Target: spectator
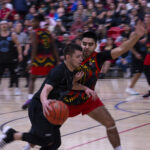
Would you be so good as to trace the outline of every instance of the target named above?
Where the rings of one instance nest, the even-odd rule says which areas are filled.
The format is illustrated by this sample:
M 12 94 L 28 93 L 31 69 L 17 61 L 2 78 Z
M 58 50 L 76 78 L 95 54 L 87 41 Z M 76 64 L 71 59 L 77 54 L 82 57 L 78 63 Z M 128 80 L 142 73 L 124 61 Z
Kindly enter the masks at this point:
M 29 39 L 29 35 L 27 33 L 23 32 L 23 28 L 22 24 L 18 22 L 19 23 L 16 23 L 15 29 L 16 35 L 20 44 L 21 48 L 22 48 L 23 60 L 19 65 L 21 75 L 25 77 L 26 79 L 26 83 L 25 87 L 28 87 L 29 83 L 29 75 L 27 67 L 28 63 L 28 62 L 30 59 L 29 52 L 30 46 Z
M 29 10 L 29 11 L 25 17 L 26 20 L 32 20 L 34 17 L 35 16 L 37 15 L 36 8 L 33 6 L 31 6 Z
M 0 16 L 0 20 L 7 20 L 9 17 L 11 13 L 11 10 L 6 7 L 6 2 L 4 0 L 1 4 Z
M 76 35 L 78 30 L 79 29 L 83 29 L 84 24 L 82 20 L 79 18 L 78 17 L 72 25 L 70 29 L 70 33 L 73 35 Z
M 17 12 L 18 13 L 20 14 L 22 18 L 24 18 L 28 11 L 27 0 L 13 0 L 13 4 L 15 9 Z
M 65 28 L 62 24 L 61 20 L 59 19 L 58 18 L 56 25 L 54 29 L 54 34 L 55 32 L 56 36 L 59 36 L 65 33 L 63 32 L 66 32 L 66 29 Z

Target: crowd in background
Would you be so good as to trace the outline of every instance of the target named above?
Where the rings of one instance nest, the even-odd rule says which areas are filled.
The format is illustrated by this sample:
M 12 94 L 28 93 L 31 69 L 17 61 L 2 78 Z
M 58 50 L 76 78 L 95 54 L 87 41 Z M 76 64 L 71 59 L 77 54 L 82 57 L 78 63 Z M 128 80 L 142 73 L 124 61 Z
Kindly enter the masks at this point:
M 7 20 L 8 22 L 10 32 L 15 32 L 18 36 L 19 41 L 21 46 L 25 47 L 23 53 L 24 56 L 28 56 L 30 59 L 31 44 L 29 35 L 32 30 L 32 19 L 38 14 L 43 14 L 46 20 L 41 22 L 41 28 L 45 28 L 49 30 L 52 34 L 55 40 L 56 45 L 61 59 L 63 52 L 62 50 L 65 45 L 73 41 L 78 44 L 80 44 L 80 35 L 84 32 L 89 30 L 97 33 L 98 39 L 98 46 L 97 51 L 110 50 L 115 47 L 119 45 L 128 38 L 130 33 L 133 31 L 137 20 L 139 19 L 144 20 L 144 15 L 150 11 L 150 0 L 87 0 L 0 0 L 0 20 Z M 101 71 L 100 78 L 104 78 L 105 75 L 109 69 L 113 65 L 122 68 L 124 73 L 124 77 L 130 77 L 130 73 L 129 69 L 132 59 L 130 51 L 121 57 L 114 61 L 106 61 Z

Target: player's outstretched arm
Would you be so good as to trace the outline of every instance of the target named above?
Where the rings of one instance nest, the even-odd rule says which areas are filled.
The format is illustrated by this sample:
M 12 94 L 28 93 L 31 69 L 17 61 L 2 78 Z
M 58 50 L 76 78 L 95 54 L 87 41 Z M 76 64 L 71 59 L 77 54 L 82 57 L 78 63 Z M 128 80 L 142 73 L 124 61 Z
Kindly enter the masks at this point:
M 113 59 L 116 59 L 117 58 L 131 49 L 142 36 L 146 33 L 146 29 L 144 23 L 142 21 L 138 21 L 134 32 L 132 33 L 131 34 L 129 39 L 121 44 L 119 47 L 115 48 L 111 51 L 111 55 Z

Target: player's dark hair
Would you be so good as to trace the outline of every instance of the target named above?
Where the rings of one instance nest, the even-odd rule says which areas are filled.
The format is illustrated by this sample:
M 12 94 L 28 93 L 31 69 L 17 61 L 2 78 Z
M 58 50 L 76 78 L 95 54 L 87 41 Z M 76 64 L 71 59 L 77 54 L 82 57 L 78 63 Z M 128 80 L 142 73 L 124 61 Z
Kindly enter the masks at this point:
M 74 51 L 78 51 L 76 50 L 81 51 L 82 51 L 82 49 L 80 45 L 74 44 L 73 43 L 66 45 L 66 46 L 63 51 L 65 59 L 66 57 L 66 55 L 70 55 L 70 56 L 76 52 Z
M 34 15 L 34 20 L 35 20 L 39 22 L 44 21 L 44 15 L 40 14 L 39 14 L 35 16 Z
M 97 42 L 97 37 L 96 33 L 95 33 L 91 31 L 86 31 L 88 32 L 83 33 L 81 37 L 81 41 L 83 38 L 92 38 L 95 42 L 96 44 Z

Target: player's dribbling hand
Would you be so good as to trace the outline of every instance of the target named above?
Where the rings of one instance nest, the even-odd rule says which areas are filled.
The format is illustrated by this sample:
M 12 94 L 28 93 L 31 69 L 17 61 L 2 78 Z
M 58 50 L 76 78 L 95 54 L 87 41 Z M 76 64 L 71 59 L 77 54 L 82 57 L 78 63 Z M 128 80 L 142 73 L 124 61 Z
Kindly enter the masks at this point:
M 49 115 L 49 111 L 47 110 L 49 110 L 49 106 L 51 103 L 55 103 L 56 101 L 57 100 L 49 99 L 47 100 L 43 100 L 41 101 L 43 109 L 43 113 L 46 117 L 46 114 Z
M 88 87 L 85 91 L 85 93 L 86 93 L 88 97 L 92 97 L 92 100 L 96 100 L 98 97 L 95 91 L 89 88 Z

